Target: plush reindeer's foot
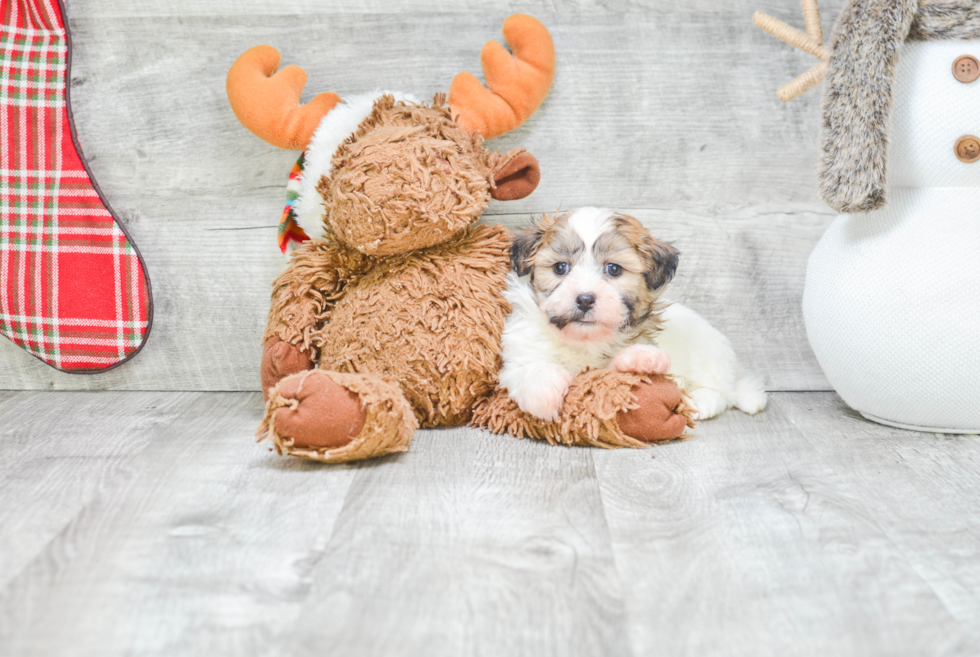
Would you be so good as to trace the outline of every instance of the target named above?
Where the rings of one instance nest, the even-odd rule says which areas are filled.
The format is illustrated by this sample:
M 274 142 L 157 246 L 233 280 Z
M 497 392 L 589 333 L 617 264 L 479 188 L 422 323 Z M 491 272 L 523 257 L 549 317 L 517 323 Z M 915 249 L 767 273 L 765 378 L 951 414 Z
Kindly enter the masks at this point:
M 418 424 L 412 409 L 397 386 L 371 374 L 349 374 L 320 370 L 311 370 L 288 376 L 270 390 L 264 419 L 257 432 L 260 441 L 270 436 L 277 452 L 321 461 L 338 462 L 370 458 L 398 451 L 405 451 Z
M 264 345 L 260 371 L 264 400 L 268 402 L 270 390 L 285 377 L 300 372 L 313 369 L 314 365 L 309 356 L 297 346 L 273 337 L 268 340 Z
M 655 346 L 649 345 L 632 345 L 618 353 L 612 363 L 613 369 L 622 372 L 630 372 L 640 374 L 664 374 L 668 372 L 671 363 L 669 355 L 664 351 Z
M 645 382 L 638 383 L 632 390 L 638 407 L 619 411 L 617 417 L 620 429 L 628 436 L 645 443 L 650 443 L 679 438 L 688 426 L 693 426 L 694 409 L 685 400 L 681 392 L 673 382 L 663 376 L 656 376 Z
M 274 417 L 276 430 L 280 436 L 290 438 L 296 446 L 331 449 L 344 446 L 353 441 L 364 427 L 366 414 L 358 396 L 335 382 L 327 375 L 311 371 L 309 376 L 294 376 L 284 380 L 278 388 L 278 396 L 292 403 L 277 408 Z

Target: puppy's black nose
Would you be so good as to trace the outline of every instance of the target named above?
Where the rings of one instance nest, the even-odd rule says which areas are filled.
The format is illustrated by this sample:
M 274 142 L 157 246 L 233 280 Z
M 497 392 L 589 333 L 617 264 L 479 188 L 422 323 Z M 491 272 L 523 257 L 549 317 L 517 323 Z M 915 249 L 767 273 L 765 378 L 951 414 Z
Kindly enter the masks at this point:
M 576 297 L 576 304 L 582 312 L 586 312 L 592 308 L 595 304 L 596 298 L 594 294 L 590 293 L 584 293 L 586 294 L 581 294 Z

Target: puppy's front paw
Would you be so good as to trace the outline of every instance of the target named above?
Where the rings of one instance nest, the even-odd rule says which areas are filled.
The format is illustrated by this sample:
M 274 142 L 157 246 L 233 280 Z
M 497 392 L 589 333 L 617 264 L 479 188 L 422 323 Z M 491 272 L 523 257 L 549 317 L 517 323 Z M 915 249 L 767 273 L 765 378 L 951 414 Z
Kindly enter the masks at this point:
M 525 384 L 514 398 L 521 410 L 542 420 L 552 421 L 557 418 L 570 384 L 574 376 L 561 366 L 551 364 L 547 364 L 534 374 L 533 378 Z
M 670 358 L 668 354 L 657 347 L 650 345 L 633 345 L 623 350 L 614 358 L 612 365 L 617 371 L 641 374 L 666 374 L 670 367 Z

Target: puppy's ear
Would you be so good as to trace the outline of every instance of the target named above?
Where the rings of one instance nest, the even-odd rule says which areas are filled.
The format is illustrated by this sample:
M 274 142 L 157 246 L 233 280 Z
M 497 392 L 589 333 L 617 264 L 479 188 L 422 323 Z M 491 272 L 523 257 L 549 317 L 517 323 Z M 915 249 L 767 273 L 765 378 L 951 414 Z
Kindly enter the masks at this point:
M 543 235 L 543 230 L 537 225 L 528 228 L 516 235 L 512 243 L 510 251 L 510 258 L 512 266 L 518 276 L 525 276 L 531 271 L 533 258 L 541 242 Z
M 679 261 L 679 252 L 671 245 L 646 235 L 643 240 L 643 244 L 640 250 L 647 264 L 644 274 L 644 279 L 649 290 L 656 290 L 661 288 L 671 281 L 675 274 Z
M 645 265 L 644 278 L 648 289 L 652 291 L 661 288 L 671 281 L 677 269 L 679 258 L 679 252 L 671 245 L 653 238 L 640 221 L 634 217 L 616 212 L 612 219 L 617 225 L 619 230 L 635 245 Z
M 563 213 L 559 211 L 552 214 L 544 214 L 530 226 L 516 236 L 513 241 L 510 252 L 511 263 L 514 270 L 519 276 L 524 276 L 531 272 L 533 265 L 533 260 L 546 236 L 557 225 L 572 213 Z

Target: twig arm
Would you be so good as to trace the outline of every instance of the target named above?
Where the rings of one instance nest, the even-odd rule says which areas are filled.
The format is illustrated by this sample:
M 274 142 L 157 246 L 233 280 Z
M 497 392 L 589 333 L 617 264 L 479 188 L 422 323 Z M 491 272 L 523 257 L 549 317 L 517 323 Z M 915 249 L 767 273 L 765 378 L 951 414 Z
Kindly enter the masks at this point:
M 767 14 L 758 11 L 753 14 L 753 23 L 768 33 L 793 46 L 803 51 L 811 54 L 826 62 L 830 56 L 829 49 L 807 34 Z
M 806 29 L 806 33 L 819 44 L 823 44 L 823 39 L 819 8 L 817 0 L 801 0 Z
M 796 78 L 787 84 L 777 90 L 777 96 L 780 101 L 784 102 L 788 102 L 801 95 L 816 85 L 823 80 L 826 74 L 827 62 L 822 62 Z

